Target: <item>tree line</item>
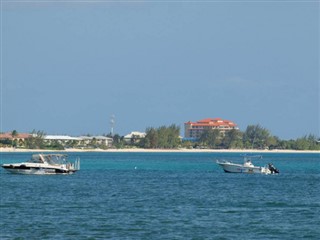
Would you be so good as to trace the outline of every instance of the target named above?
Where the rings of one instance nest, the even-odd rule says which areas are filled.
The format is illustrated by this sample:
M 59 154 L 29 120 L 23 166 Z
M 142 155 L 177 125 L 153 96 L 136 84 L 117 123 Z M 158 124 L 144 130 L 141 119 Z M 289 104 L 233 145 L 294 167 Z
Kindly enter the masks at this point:
M 311 134 L 294 140 L 282 140 L 275 136 L 273 136 L 269 130 L 259 125 L 249 125 L 244 132 L 237 129 L 233 129 L 228 131 L 223 132 L 217 129 L 210 129 L 203 131 L 202 135 L 195 141 L 185 141 L 180 138 L 180 127 L 174 124 L 168 127 L 162 126 L 158 128 L 150 127 L 146 129 L 146 134 L 145 138 L 138 140 L 133 138 L 130 143 L 126 142 L 118 135 L 114 136 L 114 143 L 116 147 L 121 148 L 132 146 L 150 149 L 163 149 L 186 148 L 224 149 L 264 149 L 303 150 L 320 150 L 320 141 L 316 136 Z
M 244 132 L 234 129 L 227 131 L 223 134 L 220 131 L 216 129 L 204 131 L 199 140 L 196 144 L 205 147 L 213 149 L 267 149 L 302 150 L 320 150 L 320 142 L 318 138 L 314 135 L 310 134 L 302 137 L 295 140 L 282 140 L 278 137 L 271 134 L 269 130 L 259 125 L 249 125 Z
M 265 149 L 304 150 L 320 150 L 320 143 L 319 138 L 311 134 L 292 140 L 282 140 L 275 136 L 273 136 L 269 130 L 259 125 L 249 125 L 244 132 L 237 129 L 233 129 L 228 131 L 223 132 L 217 129 L 210 129 L 203 131 L 202 135 L 195 141 L 184 141 L 180 136 L 180 127 L 174 124 L 167 126 L 162 126 L 157 128 L 149 127 L 145 130 L 146 136 L 140 139 L 136 136 L 132 136 L 132 138 L 129 142 L 124 140 L 124 137 L 117 134 L 108 136 L 113 138 L 113 147 L 118 148 L 128 148 L 133 147 L 151 149 L 166 149 L 189 148 L 222 149 Z M 0 139 L 0 146 L 5 146 L 22 147 L 30 149 L 64 149 L 63 145 L 57 141 L 49 144 L 44 141 L 45 133 L 42 131 L 33 130 L 30 138 L 28 138 L 22 143 L 16 140 Z M 12 130 L 12 137 L 14 138 L 18 134 L 16 130 Z

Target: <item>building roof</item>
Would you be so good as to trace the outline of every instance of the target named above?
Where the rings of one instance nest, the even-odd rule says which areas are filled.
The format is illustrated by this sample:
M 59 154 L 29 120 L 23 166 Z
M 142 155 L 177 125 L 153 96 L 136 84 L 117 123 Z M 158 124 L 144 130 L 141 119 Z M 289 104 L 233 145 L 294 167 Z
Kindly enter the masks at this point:
M 12 132 L 9 132 L 5 133 L 1 133 L 0 135 L 0 139 L 25 139 L 31 137 L 32 135 L 28 133 L 19 133 L 14 137 L 12 137 Z
M 92 140 L 94 138 L 97 140 L 112 140 L 112 138 L 104 136 L 92 136 Z
M 73 137 L 65 135 L 47 135 L 43 138 L 46 140 L 82 140 L 78 137 Z
M 238 125 L 233 122 L 228 120 L 224 120 L 220 118 L 205 118 L 207 119 L 203 119 L 196 122 L 193 122 L 189 121 L 185 123 L 186 125 L 199 126 L 224 126 L 235 127 Z
M 94 139 L 99 140 L 107 140 L 109 141 L 114 140 L 112 138 L 103 136 L 80 136 L 79 139 L 82 140 L 92 140 Z
M 84 140 L 90 140 L 94 139 L 99 140 L 111 140 L 113 139 L 108 137 L 102 136 L 87 136 L 73 137 L 65 135 L 48 135 L 43 138 L 46 140 L 62 140 L 66 141 L 71 140 L 75 140 L 79 141 Z
M 136 132 L 131 132 L 131 133 L 124 136 L 125 139 L 130 139 L 134 136 L 133 135 L 140 138 L 144 138 L 146 135 L 147 134 L 143 132 L 139 132 L 135 131 Z

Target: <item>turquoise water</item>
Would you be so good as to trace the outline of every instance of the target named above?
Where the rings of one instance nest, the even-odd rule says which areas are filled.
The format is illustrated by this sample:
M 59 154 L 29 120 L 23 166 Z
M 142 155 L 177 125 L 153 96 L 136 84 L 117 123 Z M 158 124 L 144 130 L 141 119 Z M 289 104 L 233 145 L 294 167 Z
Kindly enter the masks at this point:
M 320 231 L 320 154 L 263 154 L 263 159 L 253 162 L 260 167 L 271 161 L 281 171 L 281 175 L 261 175 L 227 174 L 214 161 L 221 158 L 233 161 L 242 161 L 238 153 L 70 153 L 70 159 L 81 158 L 81 170 L 73 175 L 35 176 L 8 174 L 4 169 L 0 170 L 1 193 L 0 212 L 0 239 L 291 239 L 319 239 Z M 1 153 L 1 163 L 20 162 L 30 158 L 30 153 Z

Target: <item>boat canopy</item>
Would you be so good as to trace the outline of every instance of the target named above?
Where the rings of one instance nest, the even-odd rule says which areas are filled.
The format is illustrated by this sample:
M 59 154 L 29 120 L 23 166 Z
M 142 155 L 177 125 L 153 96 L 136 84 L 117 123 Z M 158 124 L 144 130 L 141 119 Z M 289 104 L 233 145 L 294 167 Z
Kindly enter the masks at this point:
M 56 165 L 65 164 L 67 163 L 67 155 L 61 154 L 34 154 L 30 160 L 27 162 L 36 163 L 47 163 L 52 165 Z

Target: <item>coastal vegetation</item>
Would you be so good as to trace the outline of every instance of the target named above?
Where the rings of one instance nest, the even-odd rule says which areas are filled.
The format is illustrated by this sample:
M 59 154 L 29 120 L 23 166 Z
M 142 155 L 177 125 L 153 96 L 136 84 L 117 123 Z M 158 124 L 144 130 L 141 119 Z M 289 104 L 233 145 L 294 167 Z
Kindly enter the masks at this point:
M 267 149 L 274 150 L 272 149 L 291 150 L 320 150 L 320 140 L 314 135 L 310 134 L 294 140 L 282 140 L 275 136 L 273 136 L 269 130 L 259 125 L 249 125 L 244 132 L 237 129 L 233 129 L 224 133 L 217 129 L 204 131 L 198 140 L 185 140 L 180 137 L 180 128 L 174 124 L 168 127 L 164 126 L 157 128 L 150 127 L 146 129 L 146 137 L 137 142 L 133 140 L 129 143 L 126 143 L 120 136 L 115 136 L 114 140 L 121 148 L 133 146 L 136 147 L 150 149 L 169 149 L 182 148 L 215 149 L 258 149 L 262 150 Z
M 33 130 L 31 133 L 31 136 L 25 140 L 25 147 L 29 149 L 45 149 L 49 147 L 50 146 L 46 146 L 44 139 L 45 133 L 46 132 Z
M 282 140 L 276 136 L 273 136 L 269 130 L 258 125 L 249 125 L 244 132 L 236 129 L 231 130 L 222 135 L 217 129 L 213 130 L 204 131 L 196 145 L 201 148 L 220 149 L 258 149 L 262 150 L 267 149 L 271 150 L 275 149 L 288 150 L 320 150 L 320 142 L 315 135 L 310 134 L 302 137 L 295 140 Z
M 146 129 L 146 134 L 145 138 L 140 141 L 139 146 L 143 148 L 150 148 L 155 149 L 159 148 L 170 149 L 174 149 L 179 147 L 181 143 L 180 137 L 180 129 L 181 128 L 176 125 L 172 124 L 172 125 L 168 127 L 164 126 L 157 128 L 150 127 Z
M 104 135 L 113 139 L 112 146 L 103 145 L 98 143 L 95 138 L 86 143 L 82 141 L 79 143 L 71 140 L 66 143 L 59 142 L 59 140 L 45 141 L 46 132 L 33 130 L 28 138 L 24 140 L 18 138 L 19 133 L 15 130 L 11 132 L 9 137 L 5 138 L 0 138 L 0 147 L 8 147 L 32 149 L 41 149 L 62 150 L 66 148 L 73 148 L 92 149 L 97 148 L 101 149 L 114 148 L 120 149 L 129 148 L 162 149 L 176 149 L 181 148 L 194 149 L 254 149 L 263 150 L 267 149 L 271 150 L 275 149 L 284 150 L 320 150 L 320 142 L 318 137 L 311 134 L 295 139 L 287 140 L 283 140 L 278 137 L 273 135 L 269 130 L 259 125 L 249 125 L 244 132 L 234 129 L 224 132 L 217 129 L 204 130 L 199 139 L 184 139 L 180 137 L 180 127 L 174 124 L 167 126 L 162 126 L 157 128 L 151 127 L 146 128 L 146 134 L 144 138 L 133 135 L 129 142 L 118 134 L 112 135 Z

